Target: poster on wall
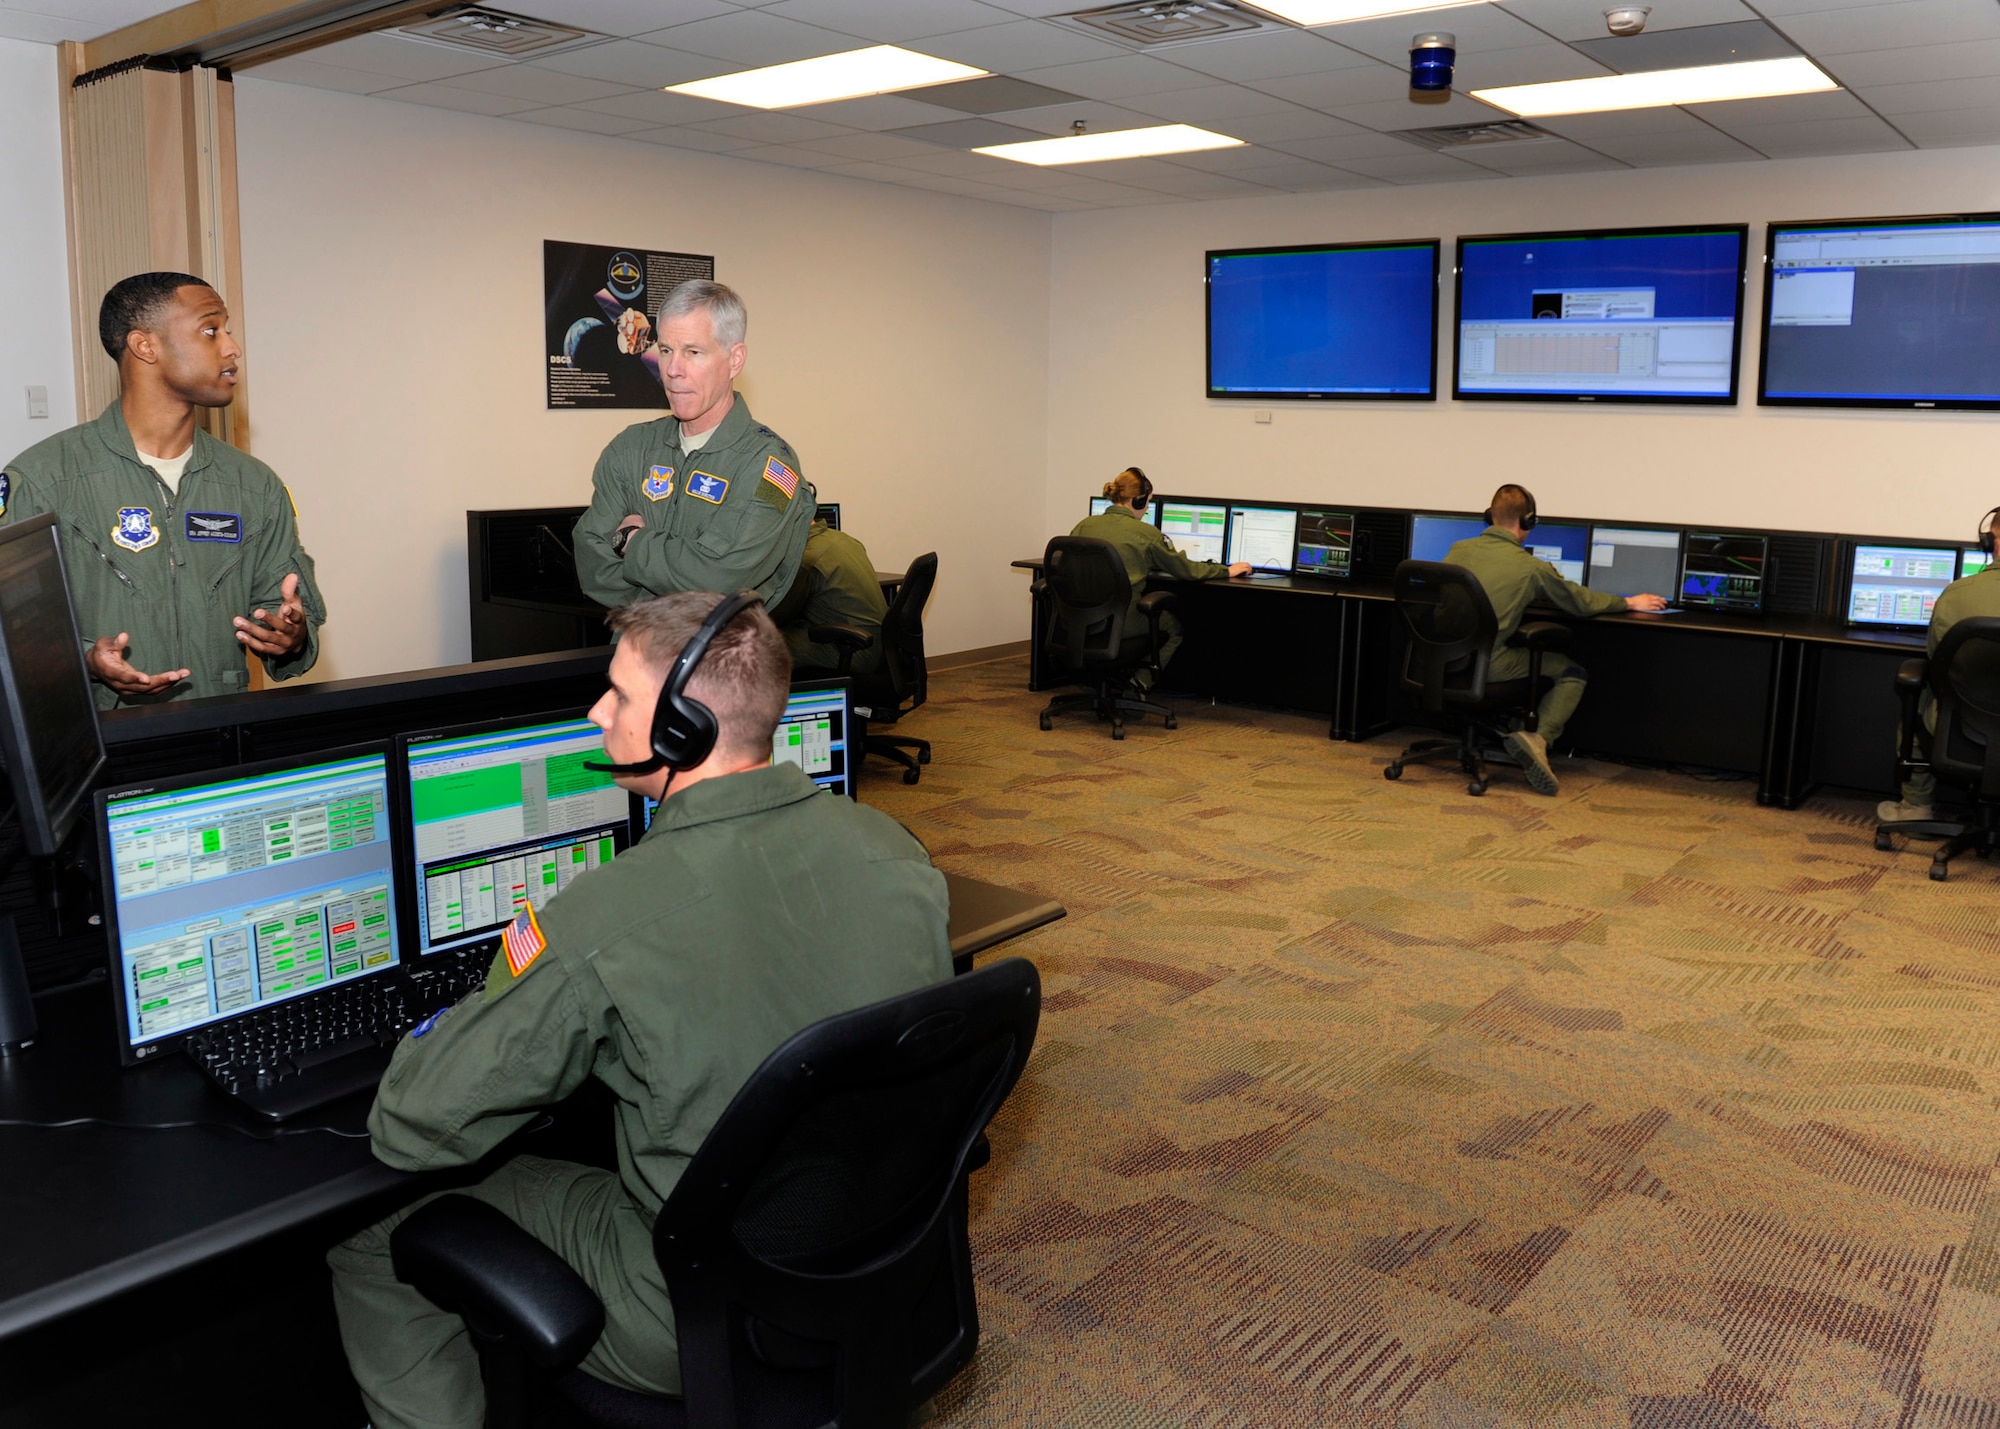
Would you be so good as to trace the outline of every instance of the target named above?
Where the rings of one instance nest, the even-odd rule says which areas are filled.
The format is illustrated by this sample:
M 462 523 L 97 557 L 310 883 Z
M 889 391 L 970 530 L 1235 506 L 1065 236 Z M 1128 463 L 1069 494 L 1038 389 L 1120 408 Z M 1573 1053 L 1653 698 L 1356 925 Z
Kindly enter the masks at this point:
M 547 240 L 544 244 L 545 346 L 548 409 L 662 409 L 666 406 L 654 330 L 658 310 L 676 284 L 691 278 L 714 278 L 714 256 Z

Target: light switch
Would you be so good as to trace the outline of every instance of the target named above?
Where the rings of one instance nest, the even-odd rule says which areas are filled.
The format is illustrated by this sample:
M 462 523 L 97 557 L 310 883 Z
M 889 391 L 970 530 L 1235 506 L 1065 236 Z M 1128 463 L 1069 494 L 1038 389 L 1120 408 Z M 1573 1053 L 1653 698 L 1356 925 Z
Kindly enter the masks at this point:
M 46 386 L 28 386 L 26 390 L 27 396 L 27 416 L 32 419 L 46 419 L 50 416 L 48 390 Z
M 1254 421 L 1258 424 L 1270 425 L 1273 420 L 1273 412 L 1269 409 L 1259 409 L 1254 411 Z

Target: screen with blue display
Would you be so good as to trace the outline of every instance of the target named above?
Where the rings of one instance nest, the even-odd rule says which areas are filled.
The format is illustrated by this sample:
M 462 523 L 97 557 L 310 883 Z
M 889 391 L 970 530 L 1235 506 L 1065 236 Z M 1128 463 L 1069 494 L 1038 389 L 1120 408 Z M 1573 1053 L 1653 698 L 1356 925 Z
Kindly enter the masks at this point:
M 1415 515 L 1412 521 L 1410 559 L 1437 562 L 1445 561 L 1450 547 L 1458 541 L 1476 536 L 1486 529 L 1487 524 L 1482 518 L 1433 515 Z
M 1769 404 L 1979 408 L 2000 408 L 2000 214 L 1933 219 L 1770 226 L 1760 401 Z
M 1458 329 L 1454 390 L 1459 397 L 1728 403 L 1735 401 L 1739 326 L 1747 229 L 1741 226 L 1467 238 L 1458 244 Z
M 1418 242 L 1209 252 L 1207 256 L 1207 391 L 1211 397 L 1435 399 L 1439 242 Z
M 1523 545 L 1532 554 L 1554 566 L 1565 579 L 1582 585 L 1586 574 L 1591 548 L 1591 529 L 1586 526 L 1546 523 L 1539 523 L 1524 535 Z

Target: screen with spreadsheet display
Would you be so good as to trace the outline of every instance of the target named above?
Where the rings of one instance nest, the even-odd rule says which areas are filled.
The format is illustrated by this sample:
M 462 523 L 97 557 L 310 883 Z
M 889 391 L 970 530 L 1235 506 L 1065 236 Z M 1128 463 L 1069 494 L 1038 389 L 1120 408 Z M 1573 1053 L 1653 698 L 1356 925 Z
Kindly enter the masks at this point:
M 601 733 L 591 721 L 543 717 L 411 734 L 403 739 L 408 785 L 409 834 L 414 855 L 416 949 L 425 955 L 494 936 L 526 906 L 539 909 L 583 872 L 608 862 L 631 844 L 632 799 L 608 774 L 582 767 L 605 758 Z
M 1156 498 L 1160 513 L 1159 528 L 1178 552 L 1191 560 L 1220 563 L 1224 559 L 1229 511 L 1227 505 L 1196 503 L 1173 498 Z
M 1352 572 L 1355 519 L 1353 514 L 1313 509 L 1301 509 L 1298 514 L 1295 536 L 1294 569 L 1295 574 L 1346 579 Z
M 98 796 L 99 837 L 106 868 L 107 924 L 127 1051 L 327 986 L 385 972 L 399 964 L 387 752 L 364 746 L 330 757 L 271 764 Z
M 1291 571 L 1296 535 L 1297 510 L 1289 507 L 1231 506 L 1225 559 L 1228 564 L 1247 563 L 1257 572 L 1285 574 Z
M 1958 551 L 1952 547 L 1922 547 L 1880 544 L 1856 545 L 1852 562 L 1847 615 L 1847 623 L 1858 626 L 1927 627 L 1938 596 L 1956 578 Z
M 854 794 L 854 770 L 849 743 L 850 687 L 846 679 L 805 679 L 793 681 L 784 711 L 773 733 L 772 763 L 793 763 L 810 776 L 823 791 L 850 795 Z

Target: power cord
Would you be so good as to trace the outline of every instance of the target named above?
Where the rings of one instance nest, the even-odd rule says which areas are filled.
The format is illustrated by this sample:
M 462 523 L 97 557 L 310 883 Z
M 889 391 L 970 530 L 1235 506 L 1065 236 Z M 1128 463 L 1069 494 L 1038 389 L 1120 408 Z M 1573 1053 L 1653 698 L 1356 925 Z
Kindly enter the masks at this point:
M 0 1118 L 0 1128 L 65 1129 L 86 1126 L 99 1126 L 117 1129 L 156 1131 L 182 1129 L 210 1129 L 230 1132 L 254 1141 L 267 1142 L 290 1136 L 320 1133 L 347 1139 L 368 1139 L 367 1131 L 347 1131 L 324 1125 L 275 1128 L 267 1133 L 260 1133 L 239 1125 L 216 1121 L 192 1120 L 153 1123 L 120 1121 L 95 1117 L 79 1117 L 51 1122 L 22 1119 Z

